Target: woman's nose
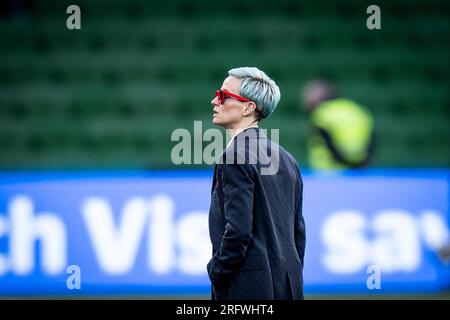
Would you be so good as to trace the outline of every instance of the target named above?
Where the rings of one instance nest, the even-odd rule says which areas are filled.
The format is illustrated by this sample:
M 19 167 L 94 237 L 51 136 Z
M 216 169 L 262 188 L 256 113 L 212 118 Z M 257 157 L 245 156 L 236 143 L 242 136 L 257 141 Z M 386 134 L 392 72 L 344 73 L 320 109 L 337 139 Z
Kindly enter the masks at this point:
M 219 105 L 218 100 L 218 99 L 216 96 L 212 101 L 211 99 L 211 103 L 212 107 L 218 106 Z

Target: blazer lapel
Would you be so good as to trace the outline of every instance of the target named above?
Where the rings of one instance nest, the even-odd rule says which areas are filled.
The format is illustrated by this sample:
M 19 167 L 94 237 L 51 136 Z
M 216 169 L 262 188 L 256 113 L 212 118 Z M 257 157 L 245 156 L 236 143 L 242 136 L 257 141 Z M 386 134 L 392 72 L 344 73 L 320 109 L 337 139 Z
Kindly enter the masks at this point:
M 217 163 L 214 168 L 213 182 L 212 183 L 211 190 L 211 194 L 212 194 L 215 188 L 217 177 Z

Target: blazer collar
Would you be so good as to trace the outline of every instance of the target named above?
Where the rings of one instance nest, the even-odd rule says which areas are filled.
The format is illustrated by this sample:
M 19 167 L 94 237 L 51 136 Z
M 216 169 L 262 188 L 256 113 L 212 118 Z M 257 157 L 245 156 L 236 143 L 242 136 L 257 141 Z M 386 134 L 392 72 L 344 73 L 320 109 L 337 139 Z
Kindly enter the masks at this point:
M 233 136 L 228 143 L 225 149 L 227 149 L 231 144 L 236 137 L 236 136 L 242 132 L 246 131 L 247 129 L 254 128 L 260 129 L 259 126 L 255 125 L 254 126 L 250 126 L 245 128 L 239 129 Z

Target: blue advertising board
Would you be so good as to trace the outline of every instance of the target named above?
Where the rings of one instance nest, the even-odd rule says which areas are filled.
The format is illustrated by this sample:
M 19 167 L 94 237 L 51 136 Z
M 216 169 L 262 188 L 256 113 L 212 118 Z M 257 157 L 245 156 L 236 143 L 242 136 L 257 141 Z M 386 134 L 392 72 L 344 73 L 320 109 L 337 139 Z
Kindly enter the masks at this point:
M 0 296 L 23 295 L 115 295 L 208 294 L 210 286 L 206 268 L 211 252 L 207 222 L 211 187 L 212 171 L 158 171 L 6 172 L 0 173 Z M 307 231 L 307 243 L 304 274 L 306 293 L 355 293 L 434 292 L 448 289 L 450 282 L 449 264 L 439 258 L 438 250 L 449 243 L 449 169 L 433 170 L 371 170 L 333 174 L 318 174 L 304 171 L 304 197 L 303 210 Z

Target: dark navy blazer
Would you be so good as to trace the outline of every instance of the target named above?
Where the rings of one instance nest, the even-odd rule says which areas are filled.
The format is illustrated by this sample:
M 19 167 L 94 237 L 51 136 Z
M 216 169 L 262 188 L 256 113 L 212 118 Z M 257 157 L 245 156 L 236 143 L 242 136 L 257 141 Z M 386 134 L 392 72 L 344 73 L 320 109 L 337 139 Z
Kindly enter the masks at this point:
M 213 256 L 206 267 L 212 284 L 212 300 L 273 299 L 303 299 L 303 263 L 305 248 L 305 227 L 302 212 L 302 203 L 303 183 L 297 162 L 287 151 L 267 138 L 261 128 L 248 128 L 234 138 L 231 154 L 235 162 L 230 164 L 229 157 L 225 160 L 226 155 L 231 153 L 228 146 L 216 166 L 213 180 L 209 216 L 209 229 L 213 250 Z M 267 165 L 267 155 L 272 162 L 272 167 L 277 168 L 270 174 L 263 174 L 263 170 Z M 244 148 L 237 147 L 237 139 L 244 136 L 246 142 Z M 255 142 L 261 150 L 262 145 L 267 153 L 254 151 Z

